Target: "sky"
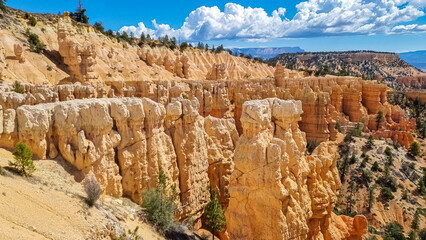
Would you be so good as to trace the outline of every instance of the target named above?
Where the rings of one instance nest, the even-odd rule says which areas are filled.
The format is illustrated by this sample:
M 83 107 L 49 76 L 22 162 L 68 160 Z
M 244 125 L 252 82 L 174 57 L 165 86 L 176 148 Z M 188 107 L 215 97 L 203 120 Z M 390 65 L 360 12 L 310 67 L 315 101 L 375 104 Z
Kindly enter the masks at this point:
M 237 1 L 207 0 L 175 1 L 165 0 L 159 1 L 123 0 L 119 1 L 107 0 L 82 0 L 84 8 L 86 8 L 90 23 L 102 22 L 105 28 L 128 33 L 133 32 L 137 37 L 143 32 L 155 37 L 167 35 L 170 37 L 174 36 L 180 41 L 196 42 L 201 41 L 211 46 L 222 44 L 226 47 L 293 47 L 298 46 L 307 51 L 369 50 L 399 52 L 422 50 L 426 50 L 426 0 L 305 0 L 301 1 L 289 0 L 249 0 Z M 47 13 L 55 13 L 75 10 L 79 0 L 45 0 L 41 1 L 27 0 L 7 0 L 7 6 L 32 12 Z

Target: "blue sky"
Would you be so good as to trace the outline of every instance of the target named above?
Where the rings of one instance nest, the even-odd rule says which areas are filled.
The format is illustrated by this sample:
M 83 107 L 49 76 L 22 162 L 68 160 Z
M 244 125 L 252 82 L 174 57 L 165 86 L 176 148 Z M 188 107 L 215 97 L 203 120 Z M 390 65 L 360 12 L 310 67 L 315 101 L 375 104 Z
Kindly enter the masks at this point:
M 175 1 L 165 0 L 161 1 L 111 0 L 98 1 L 92 0 L 82 0 L 92 24 L 96 21 L 101 21 L 108 30 L 134 32 L 137 36 L 142 32 L 157 36 L 166 35 L 175 36 L 182 41 L 189 41 L 194 42 L 201 41 L 211 44 L 223 44 L 228 47 L 265 47 L 298 46 L 308 51 L 353 50 L 363 49 L 367 50 L 388 51 L 400 52 L 426 49 L 426 0 L 306 0 L 302 1 L 280 0 L 257 0 L 233 1 L 211 0 Z M 9 0 L 6 5 L 31 12 L 54 13 L 65 11 L 73 11 L 76 7 L 79 0 L 69 0 L 65 1 L 49 0 L 38 1 L 30 0 Z

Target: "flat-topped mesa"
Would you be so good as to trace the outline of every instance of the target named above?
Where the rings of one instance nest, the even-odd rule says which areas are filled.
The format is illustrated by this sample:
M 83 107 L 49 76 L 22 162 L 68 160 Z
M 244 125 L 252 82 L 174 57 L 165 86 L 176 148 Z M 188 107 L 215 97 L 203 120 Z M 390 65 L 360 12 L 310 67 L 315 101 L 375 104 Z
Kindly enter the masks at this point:
M 338 157 L 337 150 L 337 144 L 328 142 L 320 144 L 312 156 L 304 157 L 306 146 L 305 134 L 298 127 L 302 112 L 302 102 L 291 100 L 282 100 L 275 98 L 248 101 L 243 104 L 241 119 L 243 133 L 237 143 L 234 156 L 235 169 L 231 177 L 229 206 L 226 212 L 227 224 L 227 230 L 231 239 L 349 239 L 361 239 L 361 235 L 367 232 L 367 223 L 364 217 L 358 216 L 364 220 L 360 233 L 351 233 L 347 229 L 352 226 L 341 227 L 338 231 L 332 228 L 334 223 L 332 210 L 337 199 L 336 193 L 340 185 L 336 163 Z
M 95 45 L 91 43 L 87 40 L 82 44 L 78 43 L 74 37 L 75 35 L 74 29 L 71 23 L 71 20 L 69 16 L 69 12 L 64 12 L 63 17 L 59 20 L 57 30 L 58 28 L 58 37 L 59 52 L 63 59 L 65 64 L 68 66 L 70 72 L 73 79 L 79 82 L 85 83 L 99 78 L 99 74 L 94 71 L 94 66 L 96 63 L 96 56 Z

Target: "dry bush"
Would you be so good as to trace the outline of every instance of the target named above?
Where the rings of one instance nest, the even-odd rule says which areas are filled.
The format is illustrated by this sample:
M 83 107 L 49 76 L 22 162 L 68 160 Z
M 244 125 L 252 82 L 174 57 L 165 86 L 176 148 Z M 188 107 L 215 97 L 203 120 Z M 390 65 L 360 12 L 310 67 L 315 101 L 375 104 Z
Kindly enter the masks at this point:
M 95 177 L 91 174 L 92 175 L 88 175 L 83 182 L 83 186 L 85 191 L 87 195 L 86 202 L 89 206 L 93 206 L 100 197 L 102 192 L 102 189 Z

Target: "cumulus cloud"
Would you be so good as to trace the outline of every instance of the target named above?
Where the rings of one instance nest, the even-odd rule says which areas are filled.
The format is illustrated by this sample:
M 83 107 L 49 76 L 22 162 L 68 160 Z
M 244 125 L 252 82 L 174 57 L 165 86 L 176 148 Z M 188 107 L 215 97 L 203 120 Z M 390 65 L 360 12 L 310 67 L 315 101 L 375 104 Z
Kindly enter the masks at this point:
M 197 41 L 227 39 L 243 39 L 251 41 L 258 39 L 261 41 L 267 39 L 330 36 L 346 35 L 407 33 L 426 32 L 425 25 L 403 25 L 403 23 L 413 21 L 425 15 L 426 0 L 307 0 L 296 5 L 297 12 L 292 19 L 286 18 L 286 8 L 279 8 L 269 14 L 262 8 L 245 7 L 234 3 L 227 3 L 222 12 L 217 6 L 211 7 L 202 6 L 191 12 L 180 29 L 173 29 L 167 24 L 159 24 L 153 19 L 154 29 L 147 29 L 143 23 L 139 23 L 138 27 L 132 26 L 124 26 L 119 31 L 134 32 L 137 37 L 143 32 L 156 37 L 166 35 L 173 36 L 181 40 L 192 41 Z

